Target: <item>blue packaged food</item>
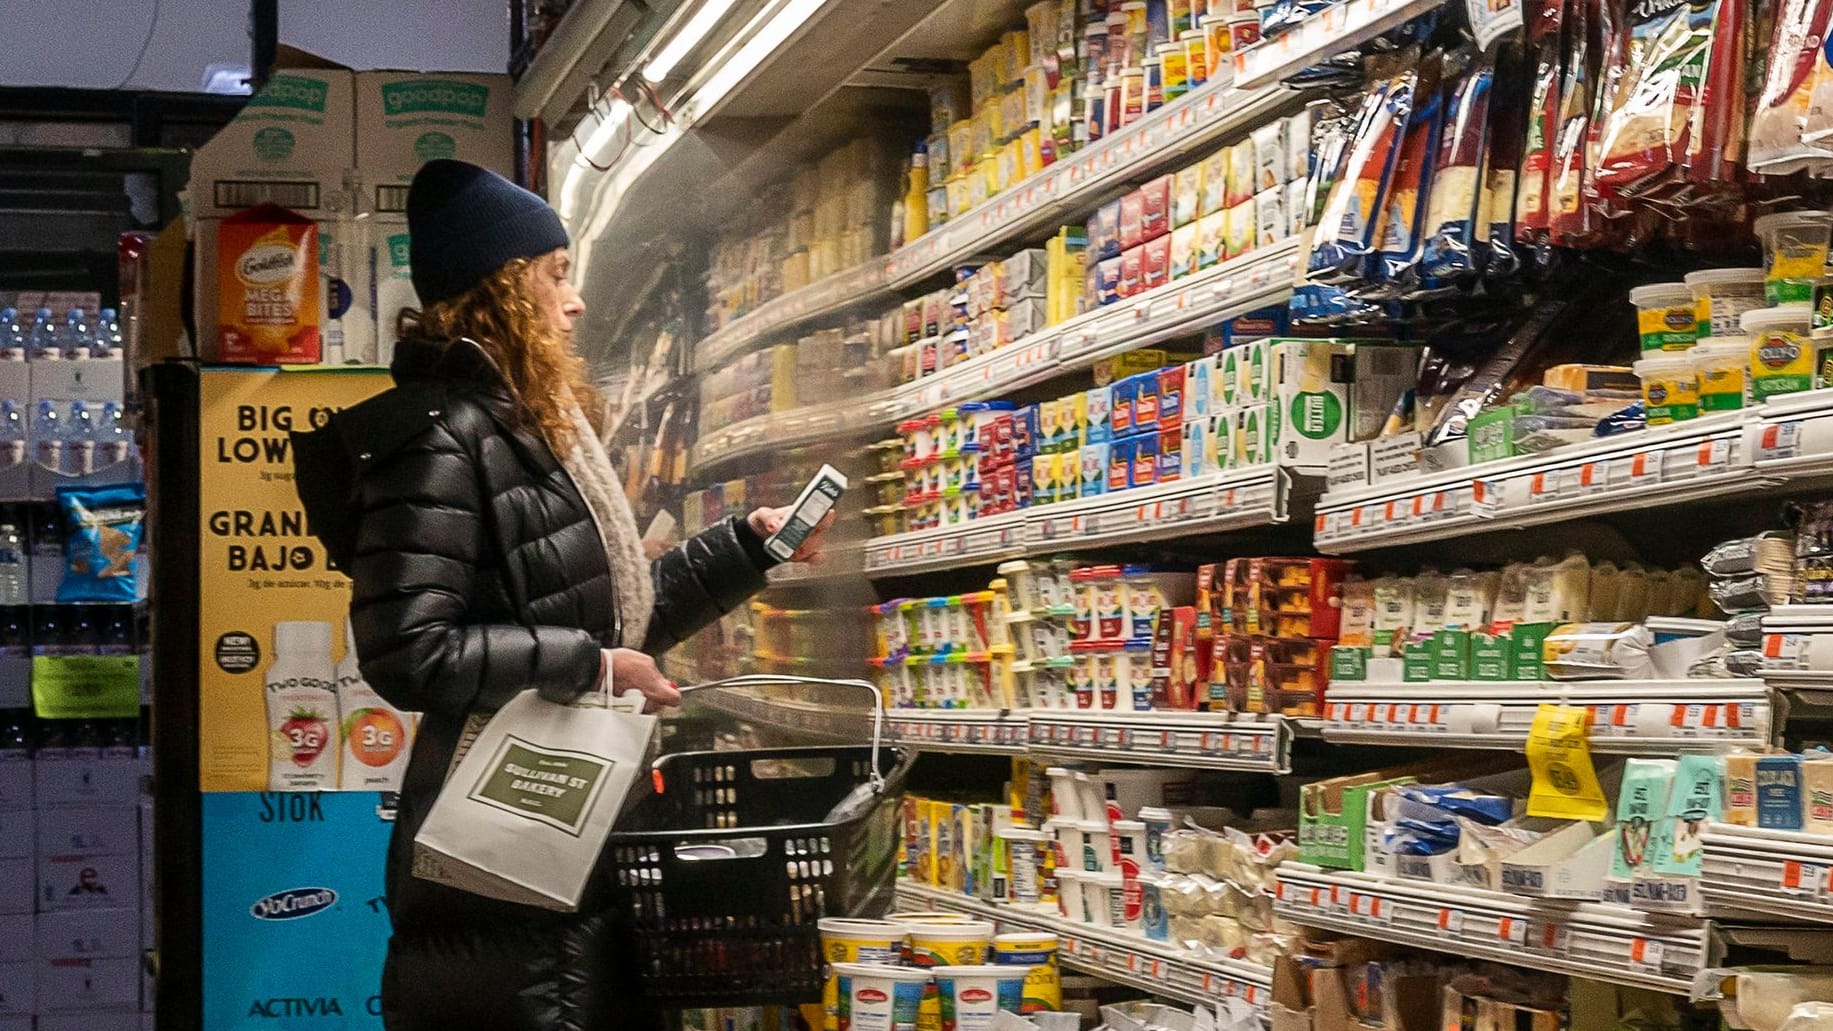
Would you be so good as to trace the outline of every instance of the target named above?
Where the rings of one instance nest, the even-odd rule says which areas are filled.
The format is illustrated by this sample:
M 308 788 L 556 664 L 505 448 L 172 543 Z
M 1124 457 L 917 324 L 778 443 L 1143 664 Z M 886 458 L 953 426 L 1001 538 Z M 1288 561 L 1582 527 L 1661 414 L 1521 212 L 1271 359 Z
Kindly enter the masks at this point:
M 139 599 L 138 553 L 144 533 L 147 497 L 142 483 L 107 486 L 58 486 L 56 496 L 63 533 L 64 572 L 57 591 L 57 603 L 131 604 Z
M 1797 831 L 1802 829 L 1803 817 L 1801 757 L 1797 755 L 1760 756 L 1756 764 L 1756 794 L 1758 826 L 1763 829 Z

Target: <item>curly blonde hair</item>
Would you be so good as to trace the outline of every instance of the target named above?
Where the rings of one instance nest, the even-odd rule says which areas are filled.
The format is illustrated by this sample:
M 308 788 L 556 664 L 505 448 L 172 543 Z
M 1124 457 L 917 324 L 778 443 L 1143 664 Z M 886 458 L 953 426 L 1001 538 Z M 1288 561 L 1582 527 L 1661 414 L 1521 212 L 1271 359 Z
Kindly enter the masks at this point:
M 567 393 L 597 431 L 602 405 L 588 375 L 586 363 L 562 336 L 546 326 L 536 301 L 525 285 L 525 275 L 535 259 L 514 259 L 463 294 L 419 309 L 403 309 L 398 320 L 399 336 L 446 342 L 467 338 L 478 342 L 502 372 L 530 424 L 559 456 L 568 453 L 577 441 Z

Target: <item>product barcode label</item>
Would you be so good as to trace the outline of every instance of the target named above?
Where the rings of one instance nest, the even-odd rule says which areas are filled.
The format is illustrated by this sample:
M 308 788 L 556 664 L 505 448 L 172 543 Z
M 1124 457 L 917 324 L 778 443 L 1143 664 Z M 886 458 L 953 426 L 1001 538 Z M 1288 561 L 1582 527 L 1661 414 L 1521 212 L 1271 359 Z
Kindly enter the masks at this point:
M 1794 457 L 1799 453 L 1801 426 L 1799 422 L 1765 425 L 1759 435 L 1756 460 L 1760 462 L 1790 458 Z
M 1632 968 L 1648 972 L 1660 973 L 1664 951 L 1662 943 L 1638 937 L 1632 940 L 1630 951 L 1630 964 Z

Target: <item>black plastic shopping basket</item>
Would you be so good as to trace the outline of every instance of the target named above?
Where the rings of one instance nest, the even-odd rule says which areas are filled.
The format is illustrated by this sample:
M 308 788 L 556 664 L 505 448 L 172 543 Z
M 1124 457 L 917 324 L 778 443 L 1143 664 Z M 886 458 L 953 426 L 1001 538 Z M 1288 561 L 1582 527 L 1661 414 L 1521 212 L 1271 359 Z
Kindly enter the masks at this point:
M 866 682 L 775 676 L 733 678 L 683 690 L 738 689 L 808 684 L 872 692 L 871 745 L 688 752 L 663 757 L 654 764 L 654 792 L 637 803 L 612 835 L 606 852 L 618 882 L 629 896 L 645 988 L 661 1009 L 803 1003 L 821 999 L 823 969 L 817 921 L 826 916 L 882 915 L 891 901 L 898 851 L 900 797 L 911 757 L 882 747 L 883 705 L 876 687 Z

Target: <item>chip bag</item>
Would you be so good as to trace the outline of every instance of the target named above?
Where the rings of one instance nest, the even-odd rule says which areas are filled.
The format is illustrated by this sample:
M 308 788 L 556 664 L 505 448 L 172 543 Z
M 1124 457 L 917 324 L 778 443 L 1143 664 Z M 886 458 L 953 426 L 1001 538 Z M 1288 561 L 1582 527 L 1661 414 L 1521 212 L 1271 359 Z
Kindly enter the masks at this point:
M 139 599 L 138 554 L 145 527 L 146 493 L 142 483 L 107 486 L 58 486 L 56 494 L 64 536 L 63 551 L 65 565 L 56 600 L 61 604 L 131 604 Z

